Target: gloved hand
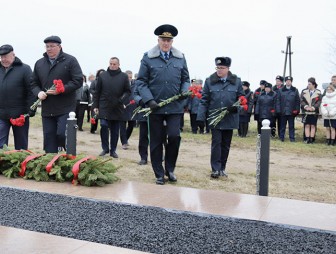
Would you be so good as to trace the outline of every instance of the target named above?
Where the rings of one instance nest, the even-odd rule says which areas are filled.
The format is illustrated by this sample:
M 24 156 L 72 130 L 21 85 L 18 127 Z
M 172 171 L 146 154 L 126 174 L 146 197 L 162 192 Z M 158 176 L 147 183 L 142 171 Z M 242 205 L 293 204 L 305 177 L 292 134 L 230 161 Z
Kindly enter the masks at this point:
M 150 100 L 147 104 L 150 108 L 152 110 L 159 108 L 159 106 L 155 100 Z
M 138 104 L 140 105 L 138 106 L 145 107 L 145 105 L 143 101 L 141 99 Z
M 34 117 L 36 113 L 36 111 L 29 109 L 29 112 L 28 113 L 29 117 Z
M 227 107 L 228 112 L 233 113 L 237 113 L 238 111 L 238 107 L 234 106 L 231 106 Z

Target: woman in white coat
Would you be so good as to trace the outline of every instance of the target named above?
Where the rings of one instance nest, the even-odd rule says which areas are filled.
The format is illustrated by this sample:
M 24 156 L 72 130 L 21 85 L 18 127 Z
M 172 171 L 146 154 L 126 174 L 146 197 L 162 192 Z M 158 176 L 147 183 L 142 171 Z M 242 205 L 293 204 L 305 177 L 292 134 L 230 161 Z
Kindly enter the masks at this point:
M 331 145 L 335 146 L 335 138 L 336 118 L 336 94 L 335 87 L 331 85 L 329 85 L 326 90 L 326 95 L 322 98 L 321 109 L 322 118 L 324 119 L 324 127 L 326 127 L 326 133 L 327 145 Z

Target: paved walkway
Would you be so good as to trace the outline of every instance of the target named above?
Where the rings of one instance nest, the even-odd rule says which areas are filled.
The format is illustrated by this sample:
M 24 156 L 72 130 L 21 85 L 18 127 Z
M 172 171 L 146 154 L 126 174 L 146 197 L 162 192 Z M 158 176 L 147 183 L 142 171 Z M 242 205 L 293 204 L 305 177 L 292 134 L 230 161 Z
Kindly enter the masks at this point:
M 17 179 L 10 179 L 0 176 L 0 186 L 3 186 L 83 197 L 142 205 L 195 212 L 213 214 L 255 220 L 313 228 L 324 230 L 336 231 L 336 205 L 269 197 L 262 197 L 253 195 L 230 193 L 219 191 L 178 187 L 168 184 L 164 186 L 134 182 L 123 181 L 103 187 L 92 187 L 74 186 L 69 183 L 38 182 L 29 180 Z M 0 250 L 6 250 L 2 253 L 97 253 L 128 253 L 133 254 L 145 252 L 136 251 L 62 237 L 40 233 L 0 226 Z

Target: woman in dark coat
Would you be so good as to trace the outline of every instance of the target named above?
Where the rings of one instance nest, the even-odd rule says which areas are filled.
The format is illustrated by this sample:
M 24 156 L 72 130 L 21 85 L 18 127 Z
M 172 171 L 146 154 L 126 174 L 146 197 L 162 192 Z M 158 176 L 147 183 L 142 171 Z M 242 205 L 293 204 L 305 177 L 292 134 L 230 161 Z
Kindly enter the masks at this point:
M 255 114 L 257 115 L 259 123 L 258 126 L 258 134 L 262 133 L 261 132 L 262 121 L 266 119 L 270 121 L 271 125 L 274 121 L 275 112 L 276 104 L 276 93 L 272 91 L 272 84 L 268 83 L 266 83 L 264 92 L 261 93 L 258 99 L 255 110 Z
M 242 108 L 240 109 L 239 114 L 239 124 L 238 135 L 241 137 L 246 137 L 248 130 L 248 128 L 252 111 L 253 105 L 253 92 L 249 89 L 250 83 L 246 81 L 243 81 L 242 83 L 242 87 L 245 94 L 245 98 L 247 99 L 248 110 L 246 111 Z

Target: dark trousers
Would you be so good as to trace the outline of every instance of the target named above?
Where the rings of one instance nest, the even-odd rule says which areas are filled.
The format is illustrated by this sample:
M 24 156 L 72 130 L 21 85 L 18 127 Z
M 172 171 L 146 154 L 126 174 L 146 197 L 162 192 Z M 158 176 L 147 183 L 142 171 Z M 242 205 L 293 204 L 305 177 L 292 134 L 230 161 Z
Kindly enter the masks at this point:
M 225 130 L 213 129 L 211 130 L 212 134 L 211 153 L 210 160 L 212 171 L 221 171 L 221 170 L 225 171 L 227 161 L 229 154 L 230 148 L 233 132 L 233 130 Z
M 246 137 L 248 132 L 249 122 L 240 122 L 239 124 L 238 135 L 241 137 Z
M 60 147 L 65 149 L 65 145 L 66 137 L 65 133 L 66 131 L 66 126 L 67 122 L 68 114 L 64 114 L 62 115 L 50 117 L 42 117 L 43 132 L 44 138 L 44 149 L 46 153 L 56 153 L 58 152 L 58 148 Z
M 102 148 L 105 152 L 109 151 L 111 155 L 112 153 L 116 152 L 117 145 L 119 137 L 119 121 L 115 120 L 112 120 L 100 119 L 100 123 L 101 127 L 100 133 L 101 139 Z M 110 137 L 110 143 L 109 140 L 109 135 Z
M 149 143 L 148 130 L 148 124 L 147 122 L 139 121 L 139 142 L 138 147 L 139 153 L 141 160 L 145 160 L 146 162 L 148 159 L 148 147 Z
M 276 133 L 276 129 L 277 131 L 278 137 L 280 137 L 281 125 L 281 118 L 280 114 L 276 114 L 274 117 L 274 121 L 272 126 L 269 126 L 272 128 L 271 131 L 272 136 L 275 137 Z
M 12 126 L 9 120 L 8 119 L 4 119 L 4 120 L 0 119 L 0 149 L 2 149 L 4 145 L 8 146 L 9 134 L 10 128 L 12 127 L 14 139 L 14 146 L 16 150 L 20 150 L 22 149 L 27 150 L 28 148 L 28 142 L 29 122 L 29 118 L 28 116 L 25 120 L 25 124 L 22 126 Z
M 258 118 L 257 123 L 257 128 L 258 134 L 261 134 L 261 129 L 262 125 L 260 121 L 259 120 Z
M 281 116 L 281 123 L 280 138 L 283 142 L 284 141 L 287 124 L 288 121 L 289 136 L 290 140 L 291 141 L 295 141 L 295 124 L 294 126 L 295 117 L 291 115 L 283 115 L 285 116 Z
M 181 114 L 180 123 L 180 130 L 183 131 L 184 125 L 184 114 L 185 113 Z
M 180 132 L 181 114 L 172 114 L 168 115 L 160 114 L 150 114 L 148 118 L 149 123 L 150 143 L 150 152 L 152 167 L 154 171 L 156 178 L 160 177 L 164 177 L 165 170 L 168 172 L 174 172 L 175 167 L 178 155 L 181 138 L 180 136 Z M 165 149 L 165 169 L 162 164 L 163 153 L 163 149 L 165 141 L 167 142 Z M 164 127 L 164 121 L 167 124 Z
M 96 129 L 97 131 L 99 119 L 97 119 L 99 118 L 95 119 L 95 124 L 92 124 L 91 122 L 91 126 L 90 131 L 91 133 L 95 133 Z M 93 118 L 95 115 L 96 114 L 92 111 L 94 110 L 91 110 L 91 114 Z
M 120 140 L 122 144 L 123 145 L 128 143 L 128 140 L 132 133 L 136 123 L 136 121 L 120 121 Z
M 76 109 L 76 113 L 78 129 L 82 130 L 83 124 L 85 112 L 86 111 L 88 110 L 88 104 L 78 104 Z
M 87 122 L 90 122 L 91 114 L 91 106 L 88 105 L 86 110 L 87 112 Z
M 203 123 L 204 124 L 200 124 L 196 121 L 197 117 L 197 114 L 194 114 L 190 113 L 190 121 L 192 133 L 196 134 L 198 130 L 199 127 L 199 132 L 203 134 L 204 132 L 204 128 L 205 124 Z

